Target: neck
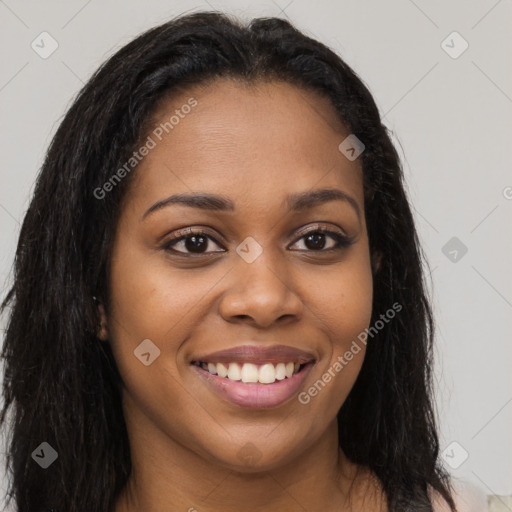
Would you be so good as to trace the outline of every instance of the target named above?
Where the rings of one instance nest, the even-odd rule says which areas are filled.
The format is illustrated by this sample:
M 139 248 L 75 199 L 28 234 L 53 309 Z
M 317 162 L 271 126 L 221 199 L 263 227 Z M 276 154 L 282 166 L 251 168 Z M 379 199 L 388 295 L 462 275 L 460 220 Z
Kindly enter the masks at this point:
M 349 494 L 357 472 L 356 466 L 350 463 L 338 447 L 337 421 L 333 421 L 322 437 L 303 451 L 299 446 L 291 459 L 273 470 L 245 472 L 238 472 L 204 458 L 189 448 L 175 442 L 151 423 L 141 424 L 142 418 L 126 422 L 130 435 L 132 470 L 130 477 L 118 501 L 115 512 L 133 512 L 142 510 L 146 512 L 177 511 L 200 512 L 206 510 L 210 512 L 234 512 L 242 509 L 248 512 L 254 512 L 272 509 L 284 512 L 302 510 L 344 511 L 349 509 Z

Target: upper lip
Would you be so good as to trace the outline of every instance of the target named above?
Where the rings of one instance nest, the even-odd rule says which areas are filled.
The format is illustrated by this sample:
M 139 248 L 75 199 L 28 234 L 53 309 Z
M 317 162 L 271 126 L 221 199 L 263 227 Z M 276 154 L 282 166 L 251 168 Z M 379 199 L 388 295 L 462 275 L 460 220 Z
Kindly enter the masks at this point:
M 271 363 L 276 364 L 281 362 L 285 363 L 290 362 L 304 364 L 315 360 L 313 353 L 292 347 L 283 345 L 262 346 L 258 345 L 242 345 L 236 347 L 219 351 L 193 358 L 193 362 L 228 363 L 234 362 L 260 364 Z

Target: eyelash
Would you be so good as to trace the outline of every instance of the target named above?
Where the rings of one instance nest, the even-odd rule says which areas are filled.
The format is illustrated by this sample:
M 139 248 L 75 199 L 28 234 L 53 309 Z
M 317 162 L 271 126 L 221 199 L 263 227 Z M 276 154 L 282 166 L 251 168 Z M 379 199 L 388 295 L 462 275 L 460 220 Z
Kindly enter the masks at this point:
M 331 236 L 336 242 L 336 246 L 326 249 L 315 250 L 309 249 L 299 250 L 299 252 L 305 252 L 328 253 L 345 249 L 354 243 L 354 240 L 337 232 L 321 227 L 317 227 L 304 233 L 294 241 L 292 245 L 304 238 L 310 235 L 319 233 Z M 163 249 L 177 254 L 185 256 L 189 255 L 194 256 L 201 256 L 209 254 L 215 254 L 223 251 L 213 251 L 201 253 L 194 253 L 172 250 L 172 246 L 193 236 L 203 236 L 209 240 L 220 246 L 220 244 L 210 235 L 204 231 L 191 228 L 186 228 L 185 230 L 181 230 L 176 236 L 162 245 Z

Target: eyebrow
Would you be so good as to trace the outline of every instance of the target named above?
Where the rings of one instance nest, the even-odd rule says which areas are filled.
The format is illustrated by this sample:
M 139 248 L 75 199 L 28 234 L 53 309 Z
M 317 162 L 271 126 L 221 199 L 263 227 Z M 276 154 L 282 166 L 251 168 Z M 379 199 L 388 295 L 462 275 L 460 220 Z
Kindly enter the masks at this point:
M 235 211 L 235 205 L 232 200 L 224 196 L 202 193 L 182 194 L 173 195 L 157 202 L 150 207 L 142 216 L 141 221 L 151 214 L 168 206 L 177 204 L 208 211 Z M 332 201 L 342 201 L 350 204 L 355 211 L 359 219 L 361 215 L 360 209 L 356 200 L 351 196 L 340 189 L 320 189 L 287 195 L 286 200 L 288 205 L 289 211 L 298 212 L 313 208 L 322 204 Z

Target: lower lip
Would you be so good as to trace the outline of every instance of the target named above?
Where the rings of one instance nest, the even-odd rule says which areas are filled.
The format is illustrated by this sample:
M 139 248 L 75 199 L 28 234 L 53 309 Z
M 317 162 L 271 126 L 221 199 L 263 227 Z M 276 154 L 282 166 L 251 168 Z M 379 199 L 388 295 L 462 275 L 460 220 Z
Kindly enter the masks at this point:
M 276 407 L 283 404 L 292 398 L 297 394 L 313 365 L 313 363 L 308 363 L 297 373 L 290 378 L 286 378 L 280 381 L 276 380 L 273 384 L 250 383 L 243 383 L 240 381 L 235 381 L 212 374 L 197 365 L 192 365 L 192 367 L 207 383 L 210 387 L 230 402 L 238 406 L 250 408 L 267 408 Z

